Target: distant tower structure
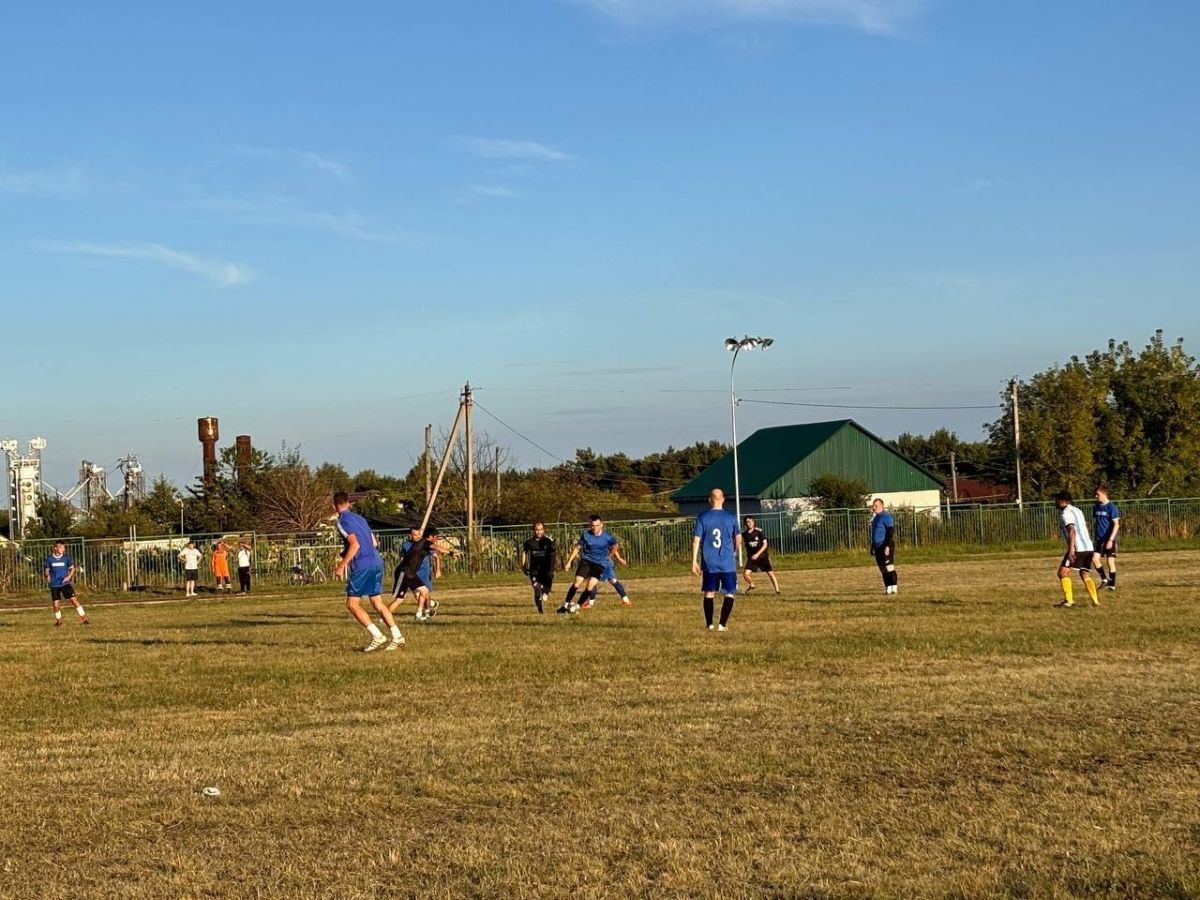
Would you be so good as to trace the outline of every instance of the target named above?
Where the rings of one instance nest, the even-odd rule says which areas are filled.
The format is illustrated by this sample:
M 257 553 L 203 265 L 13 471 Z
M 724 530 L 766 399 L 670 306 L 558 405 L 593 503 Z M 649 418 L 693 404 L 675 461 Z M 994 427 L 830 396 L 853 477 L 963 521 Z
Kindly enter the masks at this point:
M 203 417 L 198 419 L 198 438 L 203 448 L 203 467 L 205 483 L 212 483 L 216 479 L 217 469 L 216 445 L 219 438 L 219 423 L 217 417 Z
M 79 479 L 77 486 L 80 497 L 79 506 L 86 513 L 91 513 L 110 498 L 106 485 L 107 473 L 105 468 L 95 464 L 89 460 L 82 460 L 80 466 Z
M 8 461 L 7 470 L 8 492 L 10 522 L 10 536 L 15 540 L 23 537 L 29 524 L 37 519 L 37 499 L 41 492 L 41 452 L 48 446 L 45 438 L 37 437 L 29 441 L 28 455 L 20 456 L 18 442 L 14 440 L 0 440 L 0 451 L 4 452 Z
M 244 474 L 250 470 L 252 465 L 253 455 L 252 438 L 247 435 L 240 435 L 235 437 L 235 455 L 236 473 L 239 480 L 243 478 Z
M 122 501 L 125 509 L 129 509 L 135 503 L 144 499 L 146 494 L 144 472 L 137 457 L 131 453 L 117 462 L 123 474 L 124 486 L 122 490 Z

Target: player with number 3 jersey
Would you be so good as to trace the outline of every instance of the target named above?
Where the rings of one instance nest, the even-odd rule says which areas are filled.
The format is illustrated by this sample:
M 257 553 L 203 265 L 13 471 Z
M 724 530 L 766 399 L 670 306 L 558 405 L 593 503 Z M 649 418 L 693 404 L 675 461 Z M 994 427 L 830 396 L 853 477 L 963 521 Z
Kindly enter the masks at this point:
M 693 573 L 700 576 L 707 630 L 714 630 L 713 618 L 716 591 L 720 590 L 724 598 L 717 631 L 725 631 L 732 611 L 737 589 L 737 575 L 738 553 L 742 539 L 737 517 L 723 509 L 725 498 L 722 489 L 713 489 L 709 496 L 710 507 L 698 516 L 694 527 L 692 562 Z

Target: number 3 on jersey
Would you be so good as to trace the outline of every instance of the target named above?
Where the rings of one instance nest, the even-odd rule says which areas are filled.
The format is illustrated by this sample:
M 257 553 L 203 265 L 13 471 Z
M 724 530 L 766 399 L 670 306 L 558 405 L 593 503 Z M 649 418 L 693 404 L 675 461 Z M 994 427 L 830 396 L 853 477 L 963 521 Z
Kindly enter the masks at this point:
M 712 531 L 712 547 L 719 550 L 722 546 L 722 537 L 720 529 L 714 528 Z

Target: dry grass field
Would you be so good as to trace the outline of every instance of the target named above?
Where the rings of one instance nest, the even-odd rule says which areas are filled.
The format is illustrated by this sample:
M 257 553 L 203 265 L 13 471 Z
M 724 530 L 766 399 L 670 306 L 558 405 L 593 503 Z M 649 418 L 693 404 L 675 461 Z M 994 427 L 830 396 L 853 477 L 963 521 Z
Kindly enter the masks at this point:
M 901 595 L 885 599 L 871 566 L 783 573 L 784 597 L 757 593 L 739 601 L 728 634 L 705 632 L 692 579 L 627 577 L 635 607 L 622 610 L 607 587 L 597 608 L 574 617 L 536 616 L 521 585 L 441 591 L 442 613 L 431 625 L 404 624 L 406 651 L 366 656 L 334 586 L 323 593 L 199 599 L 186 604 L 91 606 L 92 625 L 53 629 L 47 610 L 0 612 L 0 798 L 0 896 L 7 897 L 891 897 L 1193 897 L 1200 889 L 1200 552 L 1142 553 L 1125 556 L 1121 588 L 1098 609 L 1056 610 L 1055 550 L 1040 559 L 986 559 L 902 566 Z

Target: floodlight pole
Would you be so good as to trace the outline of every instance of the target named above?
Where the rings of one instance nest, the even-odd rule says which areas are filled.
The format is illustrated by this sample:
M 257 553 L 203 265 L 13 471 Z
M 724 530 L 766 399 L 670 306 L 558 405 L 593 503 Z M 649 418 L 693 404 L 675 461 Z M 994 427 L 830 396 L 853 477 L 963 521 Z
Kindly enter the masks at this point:
M 734 347 L 730 373 L 731 430 L 732 432 L 735 512 L 737 519 L 739 534 L 742 526 L 742 520 L 740 502 L 740 480 L 736 415 L 737 404 L 734 377 L 735 368 L 738 356 L 743 345 L 744 341 Z M 742 567 L 742 551 L 738 550 L 738 569 Z

